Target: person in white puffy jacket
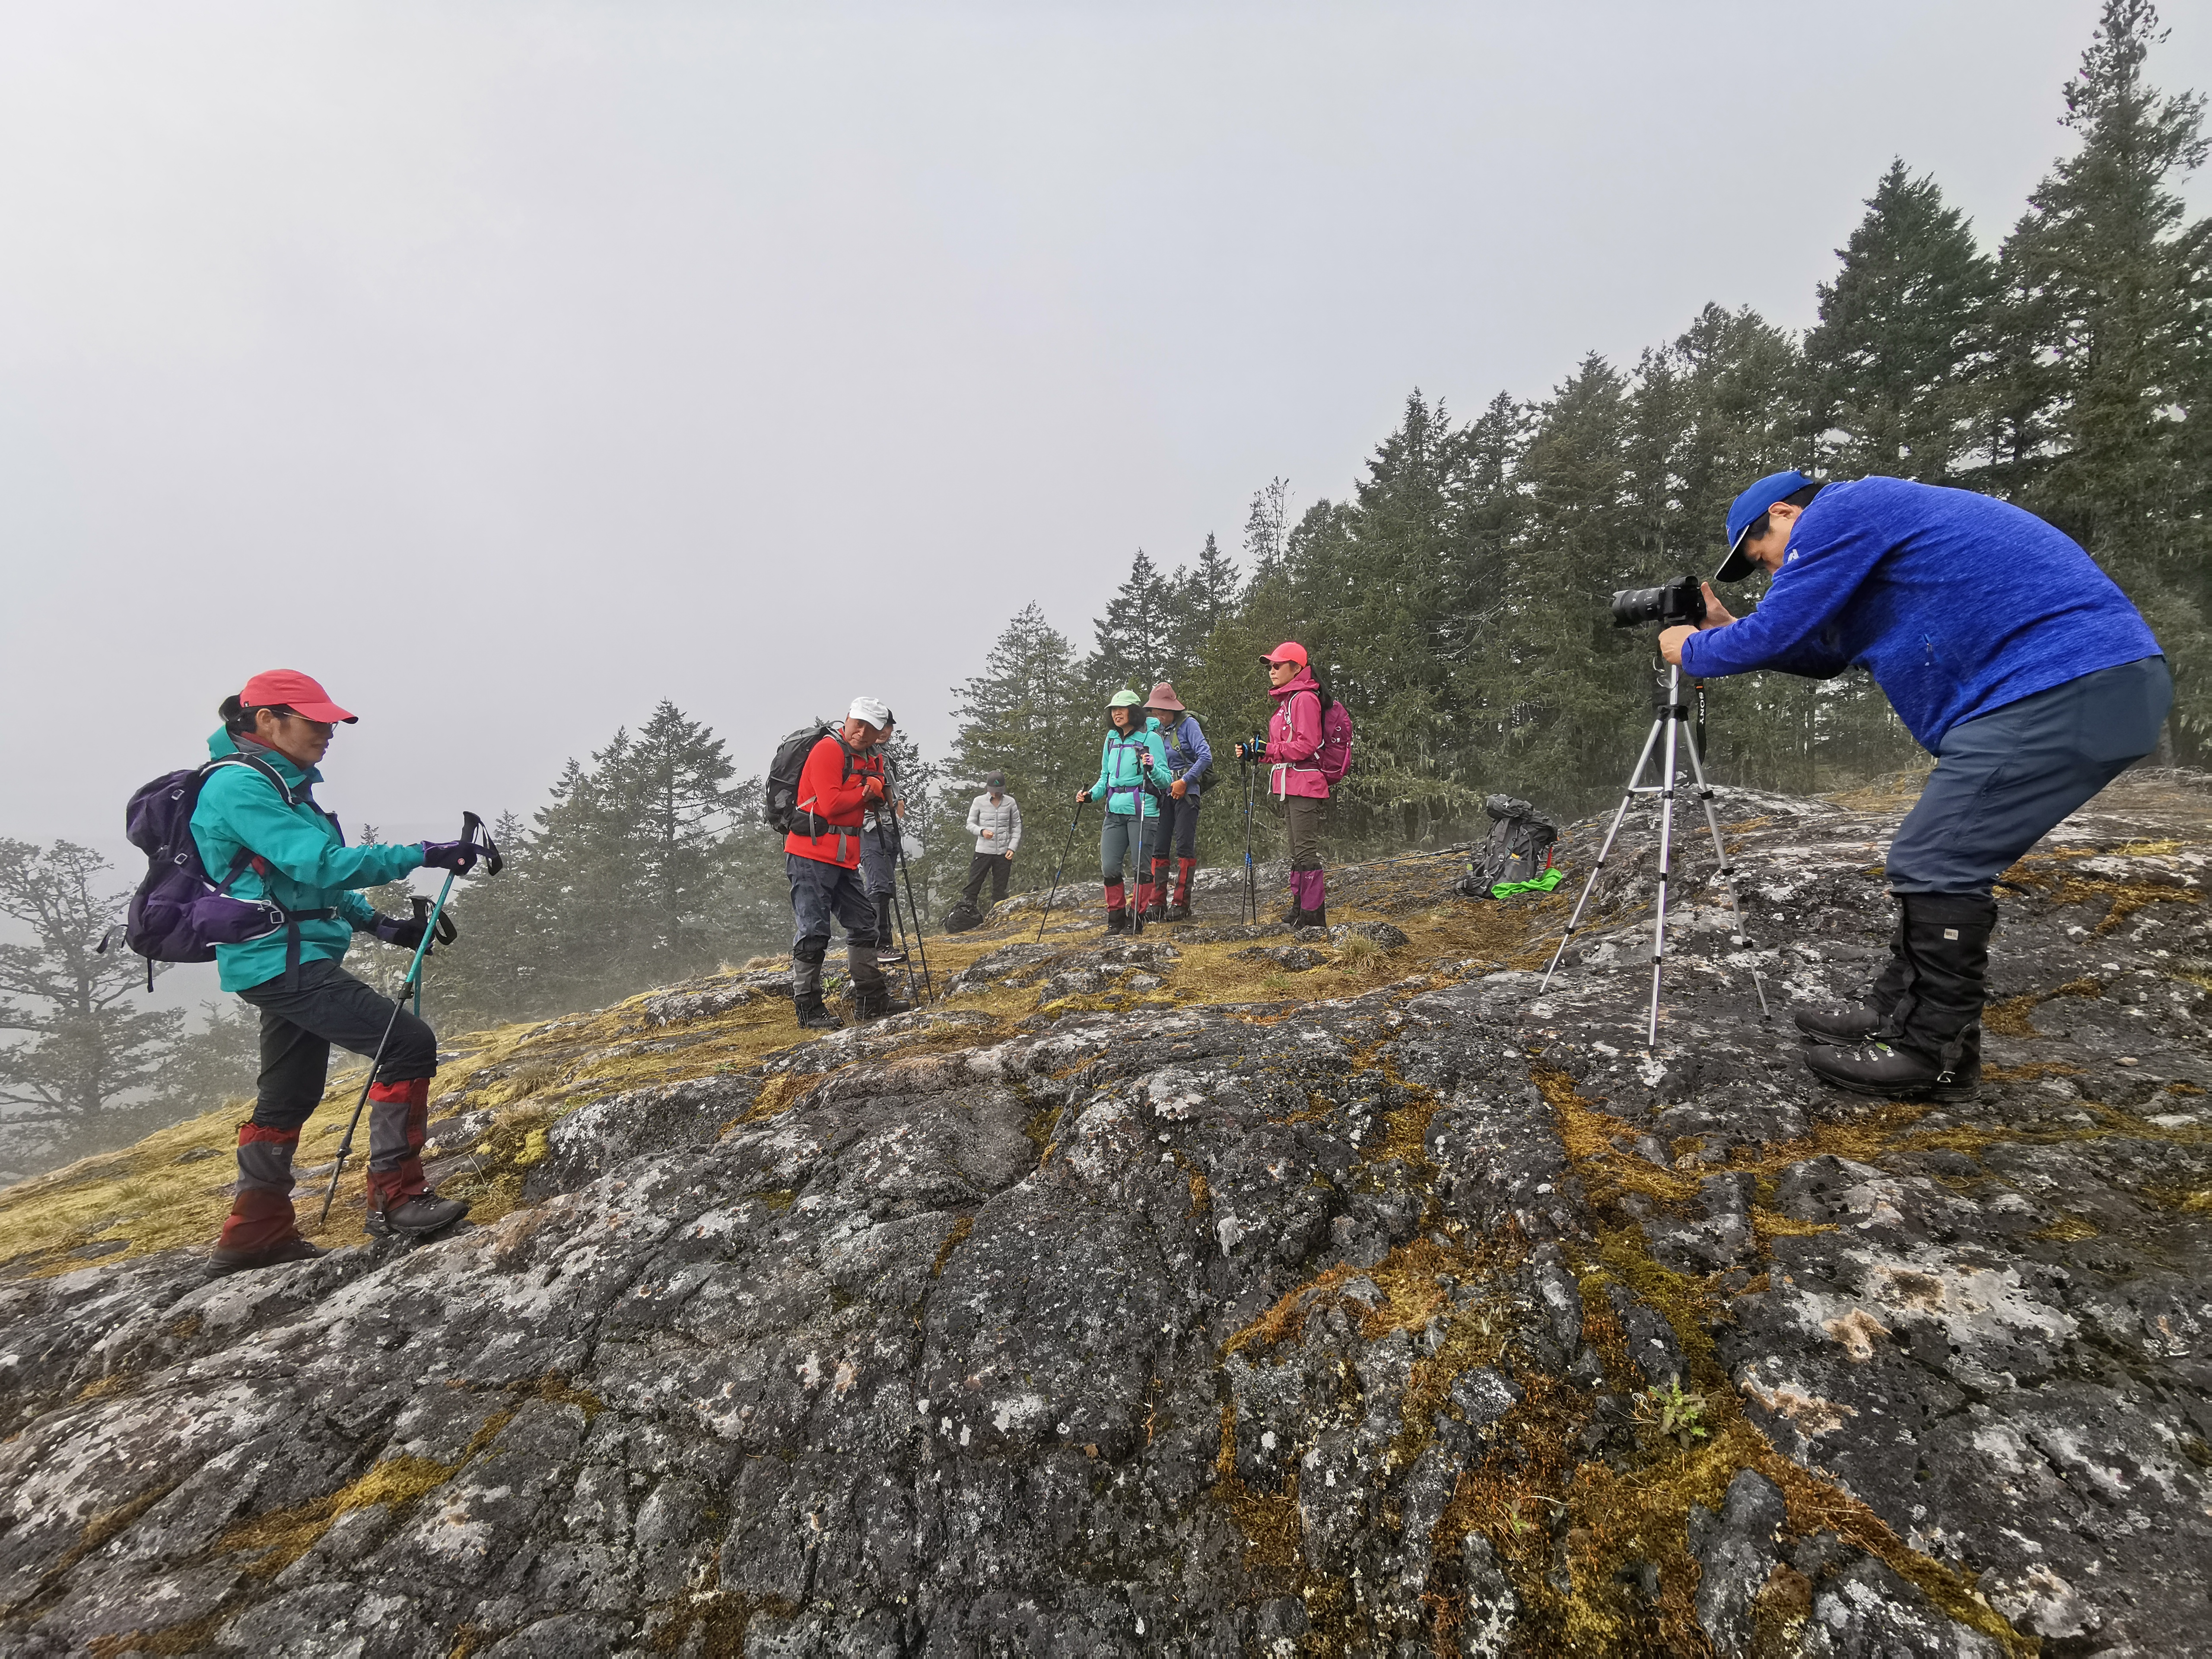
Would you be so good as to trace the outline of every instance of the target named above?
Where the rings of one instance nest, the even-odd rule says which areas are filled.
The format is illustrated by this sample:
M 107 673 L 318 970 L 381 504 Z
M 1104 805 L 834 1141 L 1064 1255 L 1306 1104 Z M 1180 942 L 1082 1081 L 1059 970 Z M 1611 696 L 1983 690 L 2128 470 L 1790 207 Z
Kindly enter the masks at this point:
M 967 829 L 976 839 L 962 902 L 971 911 L 976 908 L 984 880 L 990 879 L 994 905 L 1007 897 L 1012 862 L 1022 836 L 1022 818 L 1016 798 L 1006 793 L 1003 774 L 994 772 L 986 778 L 987 793 L 974 799 L 968 815 Z

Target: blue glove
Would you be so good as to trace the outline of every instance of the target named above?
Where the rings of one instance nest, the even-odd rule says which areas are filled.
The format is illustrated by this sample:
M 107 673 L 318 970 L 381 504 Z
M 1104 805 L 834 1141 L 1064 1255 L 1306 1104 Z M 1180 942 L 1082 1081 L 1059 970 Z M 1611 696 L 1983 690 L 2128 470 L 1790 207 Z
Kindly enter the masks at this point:
M 425 867 L 449 870 L 459 875 L 467 875 L 481 854 L 482 849 L 471 842 L 423 842 L 423 863 Z
M 369 930 L 380 942 L 412 951 L 422 944 L 426 930 L 425 923 L 410 916 L 380 915 Z

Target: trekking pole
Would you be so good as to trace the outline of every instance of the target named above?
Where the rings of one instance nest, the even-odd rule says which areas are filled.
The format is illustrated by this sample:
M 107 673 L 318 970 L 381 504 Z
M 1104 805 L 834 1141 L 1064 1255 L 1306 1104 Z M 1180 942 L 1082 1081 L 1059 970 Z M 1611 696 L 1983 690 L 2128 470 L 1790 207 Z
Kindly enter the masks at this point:
M 1079 801 L 1071 819 L 1070 828 L 1057 864 L 1045 911 L 1041 918 L 1037 933 L 1033 943 L 1041 942 L 1043 932 L 1056 898 L 1056 893 L 1066 857 L 1072 848 L 1075 830 L 1086 801 Z
M 1255 882 L 1252 840 L 1252 825 L 1254 805 L 1255 775 L 1252 762 L 1247 759 L 1243 762 L 1244 792 L 1244 811 L 1247 832 L 1244 861 L 1246 879 L 1245 899 L 1250 921 L 1257 922 Z
M 908 902 L 914 914 L 915 927 L 913 943 L 914 951 L 920 958 L 922 975 L 921 983 L 924 1000 L 934 1002 L 933 980 L 927 960 L 926 947 L 922 943 L 921 912 L 914 898 L 910 867 L 904 848 L 904 837 L 902 832 L 896 839 L 898 870 L 904 880 Z
M 458 872 L 449 870 L 434 904 L 428 912 L 424 930 L 395 999 L 392 1012 L 368 1066 L 362 1089 L 337 1154 L 318 1220 L 318 1227 L 325 1224 L 360 1119 L 400 1011 L 407 1006 L 410 988 L 419 1000 L 419 974 L 434 932 L 449 941 L 453 935 L 441 929 L 444 910 Z M 477 843 L 480 836 L 486 875 L 498 875 L 504 865 L 495 843 L 483 831 L 482 822 L 473 812 L 465 812 L 461 844 L 465 848 Z
M 893 885 L 889 895 L 909 1001 L 918 1001 L 914 969 L 914 953 L 908 939 L 906 913 L 900 902 L 895 872 Z M 894 814 L 890 832 L 896 836 L 902 834 Z M 881 830 L 884 820 L 880 812 L 877 817 L 877 828 Z

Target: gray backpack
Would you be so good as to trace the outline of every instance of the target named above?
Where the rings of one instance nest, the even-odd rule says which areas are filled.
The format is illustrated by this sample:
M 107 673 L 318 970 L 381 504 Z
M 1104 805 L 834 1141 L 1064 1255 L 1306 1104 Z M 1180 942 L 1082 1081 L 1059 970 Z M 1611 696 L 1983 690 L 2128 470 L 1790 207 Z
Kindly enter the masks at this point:
M 1457 890 L 1468 896 L 1492 896 L 1496 888 L 1540 881 L 1552 868 L 1552 847 L 1559 834 L 1557 824 L 1525 799 L 1493 793 L 1486 798 L 1485 811 L 1494 822 L 1488 841 L 1470 862 L 1468 875 L 1457 884 Z

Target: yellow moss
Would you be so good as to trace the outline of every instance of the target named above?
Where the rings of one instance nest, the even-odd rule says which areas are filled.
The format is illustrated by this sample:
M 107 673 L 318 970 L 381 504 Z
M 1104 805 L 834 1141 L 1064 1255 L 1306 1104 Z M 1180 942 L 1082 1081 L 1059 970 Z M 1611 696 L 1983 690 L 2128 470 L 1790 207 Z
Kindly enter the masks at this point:
M 955 1251 L 971 1234 L 974 1217 L 962 1214 L 956 1221 L 942 1243 L 932 1267 L 932 1278 L 940 1277 Z
M 2062 996 L 2101 997 L 2104 989 L 2101 981 L 2091 976 L 2069 981 L 2051 991 L 2028 994 L 1990 1006 L 1984 1012 L 1983 1024 L 1987 1030 L 2004 1035 L 2021 1037 L 2036 1037 L 2044 1035 L 2034 1028 L 2030 1017 L 2039 1005 Z
M 453 1476 L 467 1460 L 467 1455 L 450 1465 L 407 1455 L 381 1462 L 337 1492 L 233 1526 L 215 1546 L 224 1553 L 254 1556 L 247 1570 L 257 1577 L 272 1577 L 312 1548 L 343 1514 L 379 1504 L 401 1510 Z

